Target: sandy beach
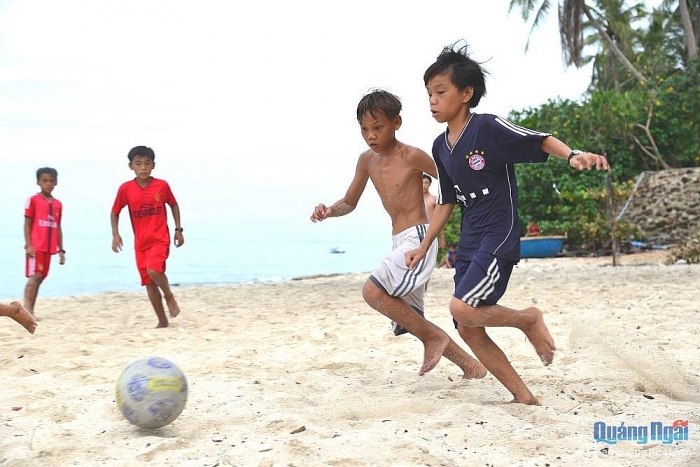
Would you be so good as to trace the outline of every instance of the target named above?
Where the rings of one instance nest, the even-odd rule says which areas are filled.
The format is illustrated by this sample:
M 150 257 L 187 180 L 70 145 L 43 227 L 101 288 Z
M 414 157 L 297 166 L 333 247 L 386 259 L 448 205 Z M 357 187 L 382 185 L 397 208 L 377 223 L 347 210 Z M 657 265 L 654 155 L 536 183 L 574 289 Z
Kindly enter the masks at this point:
M 662 251 L 622 256 L 614 268 L 610 257 L 535 259 L 523 260 L 514 270 L 509 289 L 501 304 L 517 308 L 540 306 L 558 347 L 553 365 L 544 368 L 522 332 L 512 329 L 490 329 L 490 334 L 504 350 L 543 406 L 509 405 L 510 395 L 490 374 L 481 380 L 462 380 L 459 369 L 444 358 L 429 374 L 419 378 L 423 347 L 412 335 L 392 336 L 389 321 L 364 303 L 360 291 L 367 274 L 328 276 L 271 284 L 174 289 L 183 313 L 166 329 L 155 329 L 156 319 L 144 292 L 38 299 L 36 310 L 40 323 L 34 336 L 8 318 L 0 320 L 2 390 L 0 394 L 0 466 L 131 466 L 152 463 L 169 466 L 595 466 L 700 465 L 700 276 L 700 265 L 664 265 Z M 128 362 L 151 354 L 174 361 L 188 377 L 189 397 L 183 413 L 171 424 L 158 430 L 144 430 L 129 424 L 118 412 L 115 401 L 115 382 Z M 672 426 L 676 420 L 688 421 L 688 440 L 636 439 L 605 443 L 594 439 L 594 426 L 631 427 Z M 426 315 L 464 346 L 452 325 L 448 309 L 452 288 L 452 270 L 434 271 L 426 301 Z M 3 304 L 19 297 L 5 296 Z

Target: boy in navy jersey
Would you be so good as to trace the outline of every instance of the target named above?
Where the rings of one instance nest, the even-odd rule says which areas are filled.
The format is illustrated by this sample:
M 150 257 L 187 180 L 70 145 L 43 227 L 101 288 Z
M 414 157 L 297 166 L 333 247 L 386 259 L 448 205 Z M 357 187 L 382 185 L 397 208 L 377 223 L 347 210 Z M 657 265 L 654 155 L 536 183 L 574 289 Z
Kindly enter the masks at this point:
M 396 140 L 395 132 L 401 127 L 401 102 L 395 95 L 382 90 L 375 90 L 364 96 L 358 105 L 357 116 L 362 135 L 370 149 L 361 154 L 358 160 L 354 177 L 344 197 L 329 206 L 322 204 L 316 206 L 311 216 L 312 223 L 348 214 L 355 208 L 370 178 L 392 220 L 393 250 L 373 272 L 363 286 L 363 297 L 369 305 L 392 320 L 395 334 L 409 332 L 419 338 L 424 346 L 424 360 L 418 375 L 424 374 L 434 368 L 443 355 L 461 368 L 465 378 L 483 378 L 486 374 L 484 367 L 460 347 L 440 328 L 423 317 L 423 296 L 426 283 L 435 265 L 438 244 L 431 241 L 426 247 L 427 259 L 417 261 L 413 270 L 408 269 L 405 259 L 405 252 L 418 246 L 426 231 L 428 222 L 423 197 L 422 175 L 426 172 L 436 176 L 435 165 L 426 152 Z
M 480 65 L 469 57 L 466 46 L 460 48 L 446 47 L 424 74 L 432 115 L 439 123 L 447 123 L 447 130 L 434 141 L 432 151 L 439 175 L 438 202 L 427 234 L 419 247 L 406 253 L 407 264 L 410 269 L 423 258 L 430 244 L 444 227 L 457 202 L 462 206 L 462 223 L 455 270 L 455 292 L 450 304 L 450 310 L 460 335 L 481 362 L 514 396 L 513 402 L 539 405 L 537 398 L 532 394 L 499 347 L 486 335 L 485 326 L 514 327 L 523 331 L 546 366 L 553 361 L 555 345 L 539 309 L 532 307 L 522 310 L 513 310 L 497 303 L 506 289 L 513 266 L 519 261 L 520 225 L 517 214 L 517 188 L 513 163 L 546 162 L 549 154 L 564 160 L 578 170 L 588 169 L 609 170 L 608 162 L 603 156 L 571 149 L 552 135 L 523 128 L 494 115 L 471 113 L 486 92 L 484 72 Z
M 128 154 L 129 167 L 137 177 L 120 185 L 110 215 L 113 239 L 112 250 L 117 253 L 122 250 L 123 242 L 118 229 L 120 211 L 128 205 L 134 237 L 134 246 L 137 266 L 141 279 L 141 284 L 146 286 L 149 299 L 158 318 L 158 329 L 169 325 L 163 304 L 164 297 L 171 318 L 175 318 L 180 312 L 179 307 L 171 290 L 165 271 L 170 249 L 170 236 L 167 221 L 166 205 L 170 206 L 175 226 L 174 243 L 177 248 L 184 244 L 183 229 L 181 225 L 180 210 L 176 200 L 167 182 L 163 180 L 152 177 L 151 173 L 155 166 L 155 153 L 150 147 L 138 146 L 131 149 Z

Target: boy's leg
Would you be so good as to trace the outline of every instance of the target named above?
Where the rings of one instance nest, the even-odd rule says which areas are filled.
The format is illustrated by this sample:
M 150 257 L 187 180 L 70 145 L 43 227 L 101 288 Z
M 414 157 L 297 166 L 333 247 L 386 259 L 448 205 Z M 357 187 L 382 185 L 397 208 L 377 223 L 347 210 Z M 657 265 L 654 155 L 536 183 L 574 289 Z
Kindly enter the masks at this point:
M 168 327 L 169 323 L 167 318 L 165 312 L 162 301 L 162 297 L 158 286 L 153 282 L 146 284 L 148 296 L 151 303 L 158 318 L 158 323 L 157 328 L 161 328 Z
M 36 252 L 34 257 L 27 257 L 25 267 L 27 281 L 24 292 L 24 305 L 30 314 L 34 315 L 34 309 L 36 300 L 38 295 L 39 287 L 48 274 L 50 266 L 51 255 L 46 252 Z
M 363 297 L 370 306 L 398 324 L 420 340 L 424 345 L 424 362 L 419 372 L 421 376 L 434 368 L 443 355 L 458 366 L 463 372 L 463 378 L 467 379 L 476 378 L 483 378 L 487 373 L 484 366 L 468 354 L 447 335 L 443 330 L 420 315 L 405 301 L 398 297 L 392 297 L 370 280 L 367 280 L 363 288 Z
M 31 315 L 34 315 L 34 311 L 35 303 L 37 298 L 40 285 L 44 278 L 40 275 L 34 275 L 29 277 L 25 286 L 24 295 L 24 305 L 25 307 Z
M 33 334 L 38 324 L 36 320 L 20 302 L 14 301 L 8 305 L 0 304 L 0 316 L 6 316 L 14 320 L 20 324 L 29 332 Z
M 170 288 L 168 279 L 165 273 L 161 273 L 151 269 L 147 269 L 148 274 L 151 279 L 163 293 L 171 318 L 174 318 L 179 315 L 180 311 L 176 300 Z

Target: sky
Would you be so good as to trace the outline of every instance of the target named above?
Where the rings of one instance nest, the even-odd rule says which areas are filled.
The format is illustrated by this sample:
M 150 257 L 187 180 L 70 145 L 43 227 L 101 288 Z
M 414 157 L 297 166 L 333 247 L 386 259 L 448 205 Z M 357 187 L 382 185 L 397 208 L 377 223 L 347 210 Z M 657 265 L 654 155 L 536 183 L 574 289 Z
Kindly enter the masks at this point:
M 579 99 L 590 81 L 590 70 L 564 69 L 555 14 L 531 36 L 527 54 L 525 49 L 530 29 L 517 11 L 508 12 L 508 0 L 415 1 L 411 0 L 296 1 L 70 0 L 0 0 L 0 173 L 1 177 L 0 236 L 11 230 L 21 236 L 24 200 L 36 190 L 35 169 L 50 165 L 60 171 L 55 196 L 64 203 L 64 234 L 76 237 L 99 230 L 109 237 L 109 211 L 119 184 L 133 177 L 126 156 L 131 146 L 148 145 L 156 151 L 155 177 L 168 180 L 180 204 L 186 234 L 217 230 L 234 239 L 286 231 L 302 237 L 357 235 L 388 240 L 391 226 L 370 183 L 356 211 L 345 218 L 312 225 L 308 218 L 317 202 L 331 204 L 342 196 L 351 180 L 359 154 L 366 149 L 354 114 L 359 99 L 372 88 L 384 88 L 398 95 L 403 103 L 403 125 L 397 139 L 429 151 L 434 138 L 445 129 L 431 118 L 422 75 L 444 46 L 465 38 L 475 58 L 487 69 L 487 93 L 476 111 L 504 115 L 558 98 Z

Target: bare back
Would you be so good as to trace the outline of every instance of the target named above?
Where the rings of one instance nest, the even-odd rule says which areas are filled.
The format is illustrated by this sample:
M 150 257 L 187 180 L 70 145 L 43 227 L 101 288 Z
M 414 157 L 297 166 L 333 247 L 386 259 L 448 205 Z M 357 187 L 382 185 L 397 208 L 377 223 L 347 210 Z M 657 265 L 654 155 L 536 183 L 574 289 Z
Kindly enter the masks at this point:
M 367 172 L 377 191 L 384 207 L 392 221 L 392 234 L 394 235 L 414 225 L 428 223 L 423 197 L 422 176 L 424 172 L 434 175 L 436 171 L 434 163 L 428 154 L 417 148 L 400 143 L 390 156 L 379 155 L 370 150 L 363 153 L 361 157 L 366 165 Z

